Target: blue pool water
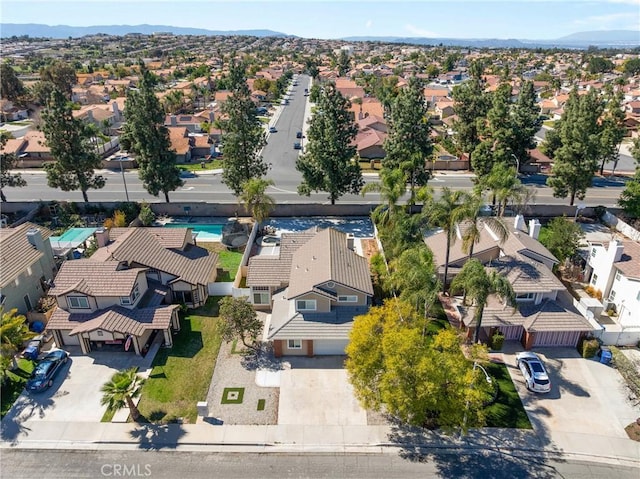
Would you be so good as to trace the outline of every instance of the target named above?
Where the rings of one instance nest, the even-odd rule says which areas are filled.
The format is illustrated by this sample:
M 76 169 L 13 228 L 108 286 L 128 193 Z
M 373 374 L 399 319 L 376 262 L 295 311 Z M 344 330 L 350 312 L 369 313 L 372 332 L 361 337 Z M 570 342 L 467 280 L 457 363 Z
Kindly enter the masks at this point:
M 198 233 L 196 239 L 208 241 L 219 241 L 221 240 L 223 225 L 221 224 L 214 224 L 182 223 L 168 223 L 163 226 L 166 228 L 191 228 L 194 233 Z

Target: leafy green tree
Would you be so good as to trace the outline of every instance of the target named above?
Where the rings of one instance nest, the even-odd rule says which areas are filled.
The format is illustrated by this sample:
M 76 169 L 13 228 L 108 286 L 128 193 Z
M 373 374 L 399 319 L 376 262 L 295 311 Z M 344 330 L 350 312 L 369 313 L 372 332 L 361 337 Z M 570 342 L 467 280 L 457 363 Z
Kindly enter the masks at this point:
M 463 152 L 467 152 L 471 156 L 470 161 L 473 162 L 473 157 L 474 151 L 480 142 L 480 134 L 479 130 L 482 126 L 490 105 L 490 101 L 484 91 L 484 83 L 482 79 L 482 64 L 475 62 L 470 70 L 470 79 L 460 85 L 455 86 L 453 90 L 454 108 L 456 114 L 458 118 L 453 124 L 456 146 Z
M 140 209 L 139 218 L 143 226 L 151 226 L 155 220 L 156 217 L 150 206 L 146 201 L 142 201 L 140 205 Z
M 553 254 L 561 261 L 573 258 L 576 254 L 581 243 L 584 233 L 578 224 L 569 220 L 565 217 L 556 217 L 540 232 L 539 241 Z
M 631 58 L 627 60 L 626 60 L 624 64 L 623 65 L 623 69 L 624 73 L 630 75 L 634 75 L 638 73 L 640 73 L 640 58 Z
M 354 160 L 356 149 L 353 144 L 357 131 L 357 127 L 352 121 L 349 109 L 350 103 L 336 88 L 334 84 L 328 84 L 323 89 L 318 100 L 316 114 L 311 118 L 308 136 L 307 151 L 296 160 L 296 169 L 302 173 L 303 180 L 297 191 L 301 194 L 309 196 L 312 191 L 325 191 L 329 193 L 329 198 L 333 206 L 339 197 L 347 193 L 358 194 L 362 189 L 364 182 L 359 165 Z
M 22 82 L 17 76 L 13 68 L 8 63 L 4 62 L 0 64 L 0 97 L 10 100 L 14 104 L 22 106 L 26 105 L 25 96 L 27 91 Z
M 633 146 L 631 150 L 632 155 L 636 162 L 636 171 L 634 177 L 627 182 L 624 190 L 621 194 L 618 204 L 623 208 L 626 213 L 635 218 L 640 218 L 640 138 L 635 138 L 633 142 Z
M 126 122 L 123 126 L 123 133 L 121 137 L 121 144 L 128 151 L 134 154 L 139 165 L 138 174 L 146 190 L 152 195 L 157 196 L 162 192 L 167 203 L 169 203 L 169 193 L 176 190 L 184 184 L 180 177 L 180 171 L 175 162 L 176 154 L 171 148 L 168 129 L 164 125 L 165 115 L 160 103 L 154 92 L 154 78 L 144 64 L 140 61 L 139 66 L 140 71 L 138 89 L 128 91 L 125 103 L 125 110 Z
M 390 169 L 399 169 L 404 172 L 405 179 L 410 185 L 410 197 L 409 204 L 415 204 L 415 188 L 426 185 L 430 177 L 430 172 L 427 168 L 427 162 L 433 153 L 433 147 L 430 137 L 430 129 L 427 119 L 427 109 L 422 84 L 417 78 L 411 77 L 406 88 L 402 89 L 392 104 L 391 114 L 388 120 L 389 134 L 384 143 L 386 156 L 383 162 L 384 167 Z
M 411 305 L 398 299 L 389 299 L 381 306 L 371 308 L 367 314 L 356 317 L 350 336 L 350 341 L 346 349 L 348 357 L 345 365 L 356 396 L 365 408 L 385 411 L 404 422 L 412 425 L 431 428 L 440 428 L 449 431 L 483 426 L 485 420 L 482 406 L 490 397 L 490 386 L 479 377 L 480 369 L 473 370 L 473 363 L 465 358 L 461 348 L 462 338 L 455 329 L 447 328 L 434 335 L 429 333 L 429 320 L 419 315 Z M 486 357 L 486 349 L 476 346 L 471 350 L 474 358 Z
M 349 55 L 347 51 L 341 49 L 337 59 L 337 68 L 339 77 L 344 77 L 351 68 L 351 63 Z
M 265 192 L 267 188 L 274 185 L 274 181 L 258 178 L 252 178 L 243 185 L 243 190 L 240 197 L 245 206 L 246 210 L 250 213 L 258 225 L 268 218 L 270 213 L 275 208 L 275 200 Z
M 8 187 L 22 187 L 27 185 L 27 182 L 22 177 L 21 173 L 12 173 L 11 170 L 16 166 L 16 158 L 14 154 L 6 153 L 4 152 L 4 148 L 9 137 L 8 133 L 0 132 L 0 199 L 3 203 L 7 201 L 3 188 Z
M 219 313 L 221 320 L 221 337 L 228 342 L 239 336 L 243 345 L 248 348 L 257 349 L 256 342 L 258 337 L 261 333 L 263 328 L 262 322 L 258 319 L 257 314 L 252 305 L 248 302 L 246 297 L 237 297 L 225 296 L 219 303 Z M 246 342 L 250 339 L 250 343 Z
M 242 195 L 243 184 L 253 178 L 260 178 L 268 172 L 268 166 L 259 153 L 262 148 L 266 143 L 264 131 L 261 123 L 257 116 L 255 107 L 246 81 L 244 64 L 233 61 L 230 67 L 230 83 L 229 88 L 232 93 L 222 107 L 224 113 L 228 118 L 224 120 L 222 140 L 224 144 L 225 163 L 222 177 L 225 184 L 238 196 Z
M 555 125 L 558 132 L 557 142 L 560 146 L 552 153 L 554 161 L 551 177 L 547 179 L 547 184 L 554 189 L 554 196 L 563 198 L 570 197 L 570 205 L 574 204 L 575 198 L 584 199 L 587 188 L 591 186 L 592 179 L 598 168 L 598 161 L 602 148 L 600 129 L 598 121 L 603 112 L 603 103 L 594 90 L 589 91 L 586 95 L 578 95 L 577 90 L 573 89 L 565 106 L 565 110 L 561 120 Z
M 386 202 L 376 207 L 372 214 L 372 218 L 380 226 L 384 227 L 392 222 L 400 208 L 397 203 L 406 191 L 406 184 L 404 175 L 402 171 L 398 169 L 389 169 L 383 168 L 379 176 L 381 181 L 368 183 L 362 188 L 361 194 L 364 195 L 372 191 L 379 192 L 381 197 Z
M 6 367 L 10 365 L 14 369 L 18 368 L 15 356 L 22 347 L 24 343 L 35 336 L 35 333 L 29 331 L 26 316 L 17 314 L 17 309 L 12 309 L 6 312 L 0 308 L 1 313 L 0 338 L 0 352 L 3 359 L 2 377 L 4 378 L 7 371 Z
M 606 96 L 606 109 L 600 121 L 600 134 L 602 150 L 600 154 L 601 159 L 600 168 L 600 174 L 604 175 L 604 167 L 605 163 L 610 162 L 617 163 L 619 155 L 620 146 L 625 136 L 626 130 L 624 123 L 625 115 L 622 105 L 624 97 L 622 91 L 614 92 L 612 87 L 609 86 Z
M 603 57 L 593 56 L 589 58 L 587 67 L 587 71 L 592 74 L 601 73 L 611 71 L 614 67 L 613 62 Z
M 511 285 L 507 279 L 495 271 L 488 272 L 479 260 L 474 258 L 466 262 L 461 270 L 452 281 L 451 290 L 455 292 L 464 291 L 465 298 L 471 299 L 475 303 L 474 319 L 475 325 L 474 340 L 475 344 L 479 341 L 479 337 L 483 312 L 490 294 L 496 294 L 509 305 L 515 307 L 515 294 Z
M 77 82 L 76 72 L 73 66 L 61 60 L 58 60 L 40 69 L 40 77 L 42 82 L 51 84 L 65 96 L 67 100 L 71 100 L 72 88 Z
M 48 183 L 50 187 L 59 188 L 64 191 L 81 190 L 84 201 L 88 202 L 87 190 L 104 188 L 105 180 L 103 176 L 95 174 L 95 169 L 100 168 L 101 160 L 91 141 L 91 131 L 84 122 L 73 117 L 70 103 L 59 90 L 54 90 L 47 106 L 43 111 L 42 116 L 44 122 L 43 129 L 47 144 L 55 161 L 45 165 Z
M 426 316 L 430 314 L 432 307 L 437 302 L 437 294 L 440 287 L 433 258 L 433 254 L 424 243 L 420 243 L 409 249 L 404 250 L 396 260 L 392 261 L 391 268 L 392 272 L 389 279 L 389 285 L 399 292 L 399 298 L 409 304 L 415 305 L 415 308 Z
M 430 204 L 423 207 L 422 214 L 429 225 L 442 228 L 446 237 L 446 246 L 445 265 L 443 287 L 443 292 L 447 292 L 450 249 L 457 239 L 457 224 L 467 218 L 469 212 L 467 207 L 468 195 L 460 190 L 452 190 L 448 187 L 444 187 L 440 198 Z
M 519 161 L 520 167 L 528 162 L 530 157 L 529 150 L 534 149 L 536 144 L 534 139 L 535 135 L 542 125 L 542 120 L 540 116 L 540 108 L 537 103 L 536 95 L 532 81 L 525 81 L 521 86 L 517 101 L 511 110 L 511 118 L 510 116 L 512 134 L 509 147 L 512 153 Z
M 132 420 L 137 422 L 141 416 L 140 412 L 133 400 L 140 396 L 144 382 L 143 378 L 137 374 L 137 368 L 133 367 L 125 370 L 116 372 L 108 382 L 104 383 L 100 390 L 103 394 L 101 401 L 101 405 L 108 406 L 111 410 L 116 410 L 127 406 Z

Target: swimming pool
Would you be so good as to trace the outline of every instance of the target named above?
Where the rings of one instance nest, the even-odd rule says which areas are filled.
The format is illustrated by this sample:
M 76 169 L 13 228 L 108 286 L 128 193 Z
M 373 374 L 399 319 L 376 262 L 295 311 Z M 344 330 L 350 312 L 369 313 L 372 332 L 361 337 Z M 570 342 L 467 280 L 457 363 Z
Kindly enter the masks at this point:
M 222 230 L 224 225 L 220 224 L 190 223 L 175 223 L 167 223 L 162 227 L 169 228 L 190 228 L 195 233 L 197 233 L 197 240 L 212 241 L 220 242 L 222 235 Z
M 348 233 L 352 234 L 357 238 L 372 238 L 374 235 L 373 223 L 369 217 L 291 217 L 287 218 L 272 218 L 267 221 L 266 224 L 275 228 L 278 235 L 288 232 L 294 232 L 303 231 L 314 226 L 321 228 L 334 228 L 344 233 Z

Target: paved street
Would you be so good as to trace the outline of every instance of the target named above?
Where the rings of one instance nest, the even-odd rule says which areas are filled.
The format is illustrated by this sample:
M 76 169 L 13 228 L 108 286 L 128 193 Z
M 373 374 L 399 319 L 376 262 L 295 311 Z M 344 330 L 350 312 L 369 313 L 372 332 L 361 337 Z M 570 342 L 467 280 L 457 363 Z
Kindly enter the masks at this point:
M 430 454 L 417 458 L 404 458 L 396 453 L 380 454 L 269 454 L 156 451 L 128 451 L 124 454 L 118 451 L 2 450 L 2 478 L 10 479 L 25 478 L 58 478 L 147 477 L 155 479 L 183 477 L 188 478 L 282 479 L 293 478 L 367 479 L 446 478 L 518 479 L 535 478 L 545 479 L 560 478 L 600 479 L 604 478 L 637 479 L 638 469 L 619 465 L 586 463 L 573 459 L 546 459 L 524 454 L 514 454 L 509 451 L 463 452 L 454 450 L 440 451 L 434 449 Z

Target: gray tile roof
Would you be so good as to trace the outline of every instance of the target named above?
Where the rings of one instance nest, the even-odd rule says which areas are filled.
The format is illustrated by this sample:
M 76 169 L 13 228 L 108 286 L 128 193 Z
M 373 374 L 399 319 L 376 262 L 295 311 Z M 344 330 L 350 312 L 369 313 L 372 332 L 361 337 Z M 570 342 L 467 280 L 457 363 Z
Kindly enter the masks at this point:
M 434 255 L 434 261 L 437 267 L 445 265 L 446 253 L 446 235 L 442 230 L 429 236 L 424 239 L 425 244 L 431 249 Z M 480 242 L 474 245 L 474 256 L 479 255 L 487 251 L 493 250 L 496 257 L 499 255 L 499 244 L 485 229 L 481 229 Z M 462 240 L 456 237 L 456 241 L 450 246 L 450 254 L 449 265 L 465 260 L 468 256 L 468 253 L 464 252 L 462 248 Z
M 180 305 L 168 305 L 155 308 L 129 309 L 117 306 L 90 314 L 72 314 L 60 308 L 56 308 L 47 325 L 48 330 L 69 330 L 71 335 L 92 331 L 100 329 L 106 331 L 141 336 L 146 330 L 153 329 L 165 330 L 169 328 L 173 312 L 178 309 Z
M 510 233 L 502 248 L 505 254 L 510 255 L 517 253 L 530 257 L 535 260 L 537 260 L 535 254 L 556 263 L 560 262 L 548 249 L 537 240 L 532 238 L 527 234 L 514 228 L 509 225 Z
M 314 290 L 315 286 L 330 281 L 353 289 L 368 295 L 373 296 L 373 289 L 368 261 L 347 247 L 347 235 L 330 227 L 318 232 L 314 237 L 310 239 L 293 254 L 289 283 L 288 296 L 291 299 Z
M 560 281 L 547 266 L 519 255 L 513 256 L 503 256 L 491 262 L 490 267 L 508 279 L 516 294 L 530 293 L 546 293 L 564 289 L 564 285 Z
M 183 249 L 186 243 L 191 241 L 192 236 L 192 228 L 173 228 L 149 227 L 144 229 L 155 236 L 159 244 L 165 248 L 172 249 Z M 122 235 L 136 229 L 137 228 L 126 227 L 122 228 L 111 228 L 109 231 L 109 238 L 113 241 Z
M 630 278 L 640 279 L 640 244 L 634 241 L 623 241 L 623 253 L 620 260 L 613 265 L 627 277 Z
M 217 253 L 209 253 L 197 246 L 188 246 L 192 250 L 197 249 L 202 251 L 202 255 L 194 259 L 190 258 L 190 253 L 182 253 L 162 246 L 161 242 L 156 234 L 150 232 L 148 228 L 132 228 L 116 237 L 115 241 L 95 252 L 91 259 L 105 261 L 111 260 L 124 261 L 130 264 L 135 263 L 165 272 L 189 283 L 205 285 L 215 280 L 218 257 Z
M 15 228 L 0 228 L 0 288 L 7 286 L 30 266 L 38 261 L 42 258 L 43 253 L 32 246 L 27 239 L 27 231 L 32 228 L 37 228 L 40 232 L 43 240 L 46 242 L 51 235 L 51 231 L 44 227 L 37 225 L 27 222 Z
M 134 268 L 128 269 L 117 261 L 97 262 L 90 259 L 67 260 L 62 264 L 52 287 L 48 294 L 56 296 L 75 291 L 96 297 L 115 296 L 130 296 L 138 275 L 147 269 L 141 268 Z

